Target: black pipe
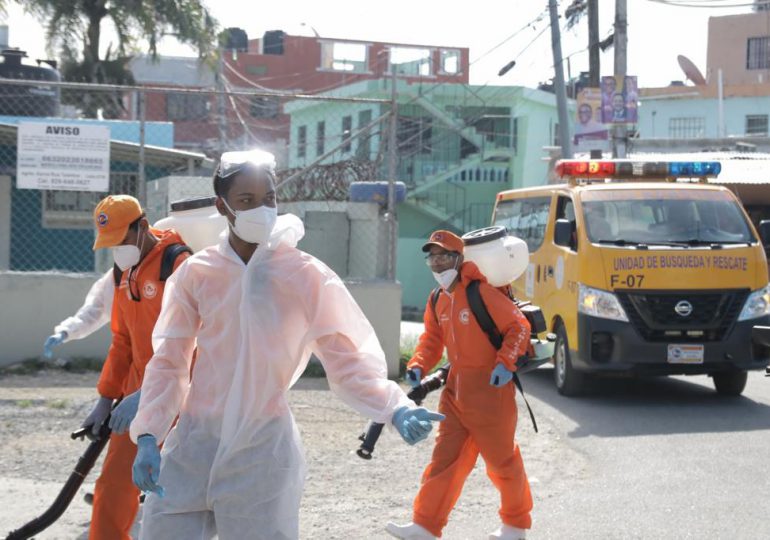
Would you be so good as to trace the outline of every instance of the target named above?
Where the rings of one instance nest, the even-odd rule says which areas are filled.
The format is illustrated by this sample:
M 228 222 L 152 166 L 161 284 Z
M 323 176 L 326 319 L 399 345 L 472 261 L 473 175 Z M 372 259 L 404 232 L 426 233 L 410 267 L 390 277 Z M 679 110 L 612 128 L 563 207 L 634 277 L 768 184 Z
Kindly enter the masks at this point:
M 450 367 L 448 364 L 440 368 L 430 375 L 424 378 L 419 385 L 413 388 L 407 393 L 407 397 L 413 401 L 419 406 L 425 398 L 427 394 L 442 387 L 446 382 Z M 384 427 L 383 423 L 370 422 L 366 431 L 359 438 L 362 443 L 356 452 L 359 457 L 366 460 L 370 460 L 376 444 L 381 434 Z
M 68 507 L 84 480 L 95 464 L 99 456 L 109 441 L 111 431 L 108 425 L 110 418 L 109 416 L 101 426 L 98 436 L 92 435 L 90 426 L 82 428 L 70 434 L 72 439 L 88 437 L 92 441 L 79 459 L 75 467 L 51 506 L 42 514 L 18 529 L 13 531 L 7 536 L 5 540 L 26 540 L 41 532 L 58 520 Z

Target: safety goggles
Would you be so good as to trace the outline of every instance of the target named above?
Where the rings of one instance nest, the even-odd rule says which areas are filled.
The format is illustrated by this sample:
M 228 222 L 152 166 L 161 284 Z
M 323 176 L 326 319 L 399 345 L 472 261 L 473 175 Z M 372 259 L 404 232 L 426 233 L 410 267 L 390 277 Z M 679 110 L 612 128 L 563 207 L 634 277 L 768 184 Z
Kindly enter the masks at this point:
M 275 169 L 275 159 L 272 153 L 254 149 L 255 150 L 225 152 L 221 155 L 220 162 L 217 169 L 217 176 L 224 179 L 240 172 L 247 167 L 258 168 L 267 168 L 271 170 Z
M 429 254 L 425 256 L 426 264 L 429 266 L 433 264 L 445 264 L 453 261 L 457 258 L 458 254 L 451 252 L 446 252 L 448 253 Z

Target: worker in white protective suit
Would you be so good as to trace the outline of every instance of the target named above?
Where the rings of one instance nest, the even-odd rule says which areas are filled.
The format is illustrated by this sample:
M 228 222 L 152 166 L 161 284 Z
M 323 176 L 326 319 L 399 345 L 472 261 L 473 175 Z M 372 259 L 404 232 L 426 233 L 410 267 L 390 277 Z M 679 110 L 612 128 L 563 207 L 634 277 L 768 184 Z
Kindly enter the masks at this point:
M 114 294 L 114 285 L 113 270 L 110 269 L 92 285 L 83 304 L 74 315 L 69 317 L 61 322 L 55 327 L 52 335 L 47 338 L 44 344 L 44 355 L 47 359 L 52 357 L 54 347 L 70 341 L 82 339 L 95 332 L 110 321 Z
M 295 247 L 305 232 L 300 220 L 291 214 L 277 218 L 272 155 L 258 151 L 224 153 L 214 178 L 218 210 L 231 224 L 219 245 L 202 250 L 184 263 L 167 281 L 162 310 L 153 334 L 154 355 L 146 368 L 138 412 L 129 430 L 138 447 L 133 473 L 136 486 L 148 493 L 143 512 L 140 539 L 182 539 L 295 539 L 299 537 L 298 515 L 305 474 L 305 465 L 298 432 L 287 402 L 287 392 L 304 370 L 312 352 L 322 360 L 331 389 L 356 411 L 380 423 L 391 422 L 405 440 L 412 444 L 427 437 L 433 423 L 444 416 L 414 406 L 397 384 L 387 380 L 384 354 L 371 326 L 338 276 L 323 263 Z M 195 370 L 190 382 L 189 369 L 196 340 L 198 353 Z M 157 446 L 164 441 L 162 459 Z M 177 414 L 178 424 L 168 433 Z

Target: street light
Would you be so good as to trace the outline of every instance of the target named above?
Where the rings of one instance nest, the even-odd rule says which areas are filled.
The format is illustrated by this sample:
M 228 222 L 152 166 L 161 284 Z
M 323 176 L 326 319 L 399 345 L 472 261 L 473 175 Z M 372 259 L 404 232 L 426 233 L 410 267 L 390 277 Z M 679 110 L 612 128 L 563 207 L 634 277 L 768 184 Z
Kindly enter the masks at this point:
M 516 65 L 516 61 L 512 60 L 498 71 L 498 76 L 502 76 L 506 74 L 509 71 Z

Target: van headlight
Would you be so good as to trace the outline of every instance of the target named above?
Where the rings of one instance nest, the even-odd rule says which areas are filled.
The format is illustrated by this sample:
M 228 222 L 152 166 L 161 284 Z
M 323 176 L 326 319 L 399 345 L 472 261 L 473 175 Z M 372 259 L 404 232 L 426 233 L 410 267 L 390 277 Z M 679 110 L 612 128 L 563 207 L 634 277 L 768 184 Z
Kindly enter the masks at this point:
M 579 283 L 578 312 L 596 317 L 626 322 L 628 322 L 628 318 L 616 295 L 610 292 L 592 288 Z
M 762 289 L 752 292 L 747 299 L 738 320 L 741 321 L 758 318 L 770 314 L 770 284 Z

